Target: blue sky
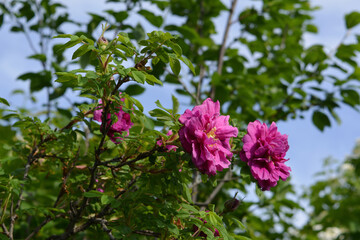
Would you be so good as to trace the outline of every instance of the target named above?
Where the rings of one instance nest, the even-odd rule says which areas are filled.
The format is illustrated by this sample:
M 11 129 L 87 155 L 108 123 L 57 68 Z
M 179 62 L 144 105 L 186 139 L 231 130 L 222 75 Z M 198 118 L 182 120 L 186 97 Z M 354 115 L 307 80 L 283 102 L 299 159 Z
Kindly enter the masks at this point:
M 287 156 L 291 159 L 288 163 L 292 168 L 292 181 L 298 186 L 311 184 L 314 180 L 313 174 L 322 170 L 322 160 L 330 156 L 340 160 L 344 159 L 346 155 L 350 154 L 356 141 L 360 136 L 360 114 L 344 105 L 338 112 L 342 120 L 342 124 L 338 125 L 332 120 L 332 127 L 321 132 L 315 128 L 311 122 L 311 114 L 306 114 L 305 119 L 278 123 L 280 132 L 288 134 L 290 149 Z M 26 97 L 10 94 L 15 89 L 24 89 L 28 96 L 28 83 L 14 80 L 21 74 L 41 68 L 37 62 L 26 58 L 32 53 L 23 35 L 8 33 L 8 27 L 1 27 L 0 32 L 0 44 L 2 48 L 0 56 L 0 81 L 2 86 L 0 90 L 0 96 L 8 99 L 12 106 L 25 107 L 36 110 L 46 98 L 45 92 L 41 92 L 35 95 L 39 101 L 33 105 Z M 328 50 L 335 48 L 339 43 L 346 31 L 344 20 L 344 14 L 355 10 L 360 12 L 360 0 L 344 0 L 340 1 L 336 0 L 318 0 L 311 2 L 322 8 L 314 13 L 314 22 L 318 27 L 319 31 L 317 35 L 311 34 L 305 35 L 305 45 L 308 46 L 317 43 L 324 44 Z M 119 10 L 118 5 L 110 4 L 104 5 L 105 1 L 95 0 L 78 0 L 74 1 L 65 1 L 72 17 L 82 22 L 89 20 L 87 12 L 100 13 L 103 8 Z M 149 88 L 144 96 L 139 98 L 144 103 L 145 109 L 149 110 L 155 107 L 154 103 L 158 98 L 164 105 L 171 104 L 172 87 L 160 88 Z M 242 7 L 259 3 L 247 0 L 239 2 L 237 12 L 241 11 Z M 217 22 L 219 27 L 219 40 L 222 35 L 221 27 L 228 16 L 223 14 Z M 360 34 L 360 27 L 356 27 L 346 41 L 353 41 L 355 34 Z M 187 101 L 183 101 L 182 111 L 193 106 L 186 106 Z M 225 4 L 230 5 L 230 0 L 226 0 Z M 166 19 L 171 22 L 179 19 Z M 63 101 L 58 104 L 68 105 Z M 137 19 L 133 21 L 140 21 L 143 19 Z M 233 30 L 238 28 L 233 25 Z

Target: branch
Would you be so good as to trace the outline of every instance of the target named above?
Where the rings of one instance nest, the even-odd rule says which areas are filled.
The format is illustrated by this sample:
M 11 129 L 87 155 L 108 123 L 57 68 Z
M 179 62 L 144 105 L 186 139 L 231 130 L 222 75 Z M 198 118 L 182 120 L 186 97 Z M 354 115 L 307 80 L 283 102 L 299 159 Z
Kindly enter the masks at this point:
M 199 99 L 200 101 L 201 97 L 201 90 L 202 82 L 204 78 L 205 74 L 205 68 L 203 64 L 200 65 L 200 69 L 199 80 L 197 90 L 197 99 Z
M 223 61 L 225 53 L 226 47 L 226 43 L 228 36 L 229 30 L 232 23 L 232 16 L 234 12 L 237 1 L 238 0 L 233 0 L 231 6 L 231 7 L 228 18 L 227 24 L 225 30 L 221 47 L 218 62 L 218 66 L 217 71 L 219 75 L 221 75 L 223 67 Z M 216 87 L 212 86 L 210 96 L 213 99 L 215 96 L 215 88 Z
M 134 233 L 147 236 L 160 237 L 161 235 L 162 234 L 158 233 L 148 230 L 136 230 L 132 232 Z
M 152 150 L 145 152 L 140 153 L 135 159 L 128 161 L 122 162 L 115 166 L 110 166 L 109 163 L 113 163 L 126 160 L 122 157 L 118 157 L 107 161 L 100 162 L 99 165 L 103 165 L 109 167 L 115 168 L 119 168 L 126 165 L 130 165 L 138 161 L 146 158 L 152 155 L 157 151 L 161 151 L 162 149 L 162 147 L 156 145 Z
M 49 216 L 47 216 L 45 220 L 36 228 L 34 229 L 32 233 L 27 236 L 25 240 L 29 240 L 33 238 L 41 229 L 44 226 L 53 219 Z
M 106 225 L 107 221 L 103 219 L 102 219 L 100 220 L 99 220 L 102 227 L 104 231 L 105 232 L 106 232 L 111 240 L 115 240 L 116 239 L 112 234 L 110 229 L 108 229 Z
M 196 205 L 202 206 L 201 209 L 202 211 L 205 210 L 205 206 L 209 205 L 216 196 L 218 194 L 225 183 L 226 182 L 231 180 L 231 178 L 232 172 L 230 168 L 229 170 L 224 176 L 220 183 L 218 183 L 218 184 L 211 194 L 209 196 L 205 202 L 201 203 L 196 203 Z
M 83 231 L 90 227 L 93 223 L 96 223 L 97 219 L 102 218 L 108 214 L 113 210 L 110 203 L 103 208 L 101 212 L 94 217 L 89 219 L 87 222 L 78 227 L 74 228 L 75 224 L 71 226 L 70 223 L 67 228 L 66 232 L 60 235 L 55 235 L 51 236 L 46 240 L 64 240 L 79 232 Z M 128 185 L 128 186 L 127 190 L 120 191 L 115 197 L 115 199 L 117 199 L 126 192 L 130 190 L 131 187 L 135 184 L 137 179 L 133 178 Z
M 182 78 L 178 77 L 178 80 L 183 87 L 184 87 L 185 91 L 187 91 L 194 99 L 195 100 L 197 105 L 201 104 L 200 103 L 200 102 L 196 95 L 189 90 L 186 85 L 181 79 Z
M 1 224 L 2 230 L 3 228 L 3 233 L 8 237 L 10 237 L 10 234 L 5 224 L 3 224 L 5 223 Z
M 199 174 L 197 170 L 194 170 L 193 176 L 192 189 L 192 200 L 194 204 L 197 200 L 198 190 L 198 186 L 200 182 L 197 180 L 199 176 Z
M 194 99 L 197 105 L 201 104 L 200 103 L 199 98 L 196 96 L 198 95 L 196 95 L 190 91 L 186 84 L 183 82 L 179 76 L 176 76 L 176 77 L 179 82 L 183 87 L 186 92 Z M 168 69 L 164 69 L 171 74 L 172 74 Z

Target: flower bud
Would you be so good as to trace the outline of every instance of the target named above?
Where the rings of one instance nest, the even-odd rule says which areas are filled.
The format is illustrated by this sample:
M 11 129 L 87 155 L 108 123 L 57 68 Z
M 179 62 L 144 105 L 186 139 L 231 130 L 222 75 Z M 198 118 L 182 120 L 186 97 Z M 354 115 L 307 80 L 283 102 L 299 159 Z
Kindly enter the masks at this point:
M 98 44 L 101 49 L 104 50 L 105 50 L 105 49 L 108 44 L 108 40 L 103 36 L 101 36 L 98 40 Z
M 240 201 L 234 197 L 234 198 L 231 199 L 226 201 L 224 204 L 225 207 L 224 212 L 232 212 L 236 210 L 239 206 L 240 205 Z

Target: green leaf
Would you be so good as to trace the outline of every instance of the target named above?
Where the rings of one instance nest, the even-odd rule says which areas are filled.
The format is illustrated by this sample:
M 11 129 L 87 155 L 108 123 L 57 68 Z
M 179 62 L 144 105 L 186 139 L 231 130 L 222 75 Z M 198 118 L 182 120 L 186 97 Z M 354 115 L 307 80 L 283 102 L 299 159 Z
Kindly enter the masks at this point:
M 120 23 L 124 21 L 128 16 L 129 15 L 127 11 L 122 11 L 116 12 L 112 10 L 106 10 L 105 12 L 109 13 L 110 15 L 114 16 L 114 17 L 116 21 L 116 22 Z
M 141 103 L 136 99 L 129 96 L 130 97 L 128 97 L 130 101 L 134 103 L 137 108 L 138 108 L 142 113 L 144 109 Z
M 324 52 L 323 47 L 322 45 L 313 45 L 306 50 L 306 54 L 304 58 L 304 62 L 306 63 L 315 64 L 324 61 L 327 57 L 326 53 Z
M 213 225 L 217 225 L 215 224 L 219 223 L 221 222 L 218 222 L 218 220 L 216 216 L 215 216 L 216 214 L 212 212 L 209 212 L 208 215 L 209 223 Z
M 167 224 L 167 229 L 172 233 L 176 235 L 176 236 L 179 235 L 179 230 L 176 225 L 172 224 L 168 225 Z
M 149 114 L 153 117 L 155 117 L 159 120 L 168 121 L 172 121 L 172 118 L 169 113 L 168 113 L 161 109 L 154 109 L 150 111 L 149 110 Z
M 182 208 L 194 213 L 198 213 L 200 211 L 197 209 L 193 206 L 189 204 L 183 203 L 181 205 Z
M 108 195 L 104 194 L 101 196 L 101 203 L 105 205 L 106 204 L 110 203 L 112 199 Z
M 189 187 L 184 183 L 183 184 L 183 191 L 182 191 L 185 198 L 188 202 L 192 202 L 192 199 Z
M 83 55 L 89 51 L 93 49 L 96 49 L 94 48 L 96 47 L 92 46 L 86 44 L 84 44 L 76 50 L 73 54 L 72 56 L 72 60 Z
M 0 17 L 0 28 L 3 24 L 4 18 L 4 14 L 1 14 Z
M 133 32 L 132 32 L 135 39 L 136 40 L 138 41 L 141 40 L 145 39 L 146 35 L 146 34 L 143 28 L 140 24 L 137 24 L 133 30 Z
M 167 63 L 171 60 L 170 59 L 169 55 L 163 48 L 159 48 L 156 52 L 156 54 L 160 59 L 162 62 Z
M 331 126 L 330 120 L 329 119 L 326 114 L 323 113 L 319 111 L 316 111 L 313 113 L 312 120 L 314 124 L 319 130 L 323 131 L 326 126 Z
M 86 192 L 85 191 L 84 196 L 89 198 L 100 197 L 104 195 L 104 194 L 100 192 L 95 190 L 90 190 L 92 191 Z
M 10 106 L 10 105 L 6 99 L 0 97 L 0 103 L 2 103 L 8 106 Z
M 307 26 L 306 24 L 306 30 L 307 32 L 316 33 L 318 32 L 318 30 L 316 26 L 312 24 L 308 24 Z
M 172 113 L 175 114 L 178 112 L 179 108 L 179 102 L 177 98 L 173 95 L 172 96 L 173 105 L 172 108 Z
M 71 40 L 67 42 L 58 49 L 58 51 L 65 49 L 70 48 L 78 44 L 82 41 L 78 36 L 72 35 L 74 36 L 71 36 L 70 40 L 71 38 Z
M 340 93 L 343 98 L 343 102 L 352 106 L 358 105 L 360 104 L 360 100 L 359 93 L 356 91 L 352 89 L 342 89 L 340 92 Z
M 146 74 L 146 82 L 151 85 L 155 85 L 153 84 L 155 83 L 162 86 L 163 85 L 162 81 L 161 81 L 154 76 L 150 74 Z
M 172 70 L 173 73 L 177 76 L 179 75 L 181 67 L 180 64 L 179 60 L 175 58 L 170 57 L 170 66 Z
M 360 13 L 355 11 L 354 11 L 350 13 L 345 15 L 346 28 L 349 29 L 354 27 L 360 23 Z
M 30 56 L 27 58 L 32 59 L 36 59 L 41 61 L 42 62 L 46 62 L 46 55 L 42 54 L 35 54 Z
M 131 84 L 133 85 L 129 85 L 125 90 L 125 92 L 131 96 L 139 95 L 143 93 L 145 90 L 145 88 L 140 86 L 136 84 Z
M 130 76 L 137 82 L 143 84 L 145 83 L 146 77 L 144 73 L 140 71 L 138 71 L 134 70 L 130 72 L 131 75 Z
M 139 11 L 138 10 L 138 14 L 142 15 L 144 17 L 153 25 L 157 27 L 161 27 L 161 26 L 163 22 L 163 18 L 161 16 L 157 16 L 153 13 L 149 11 L 143 9 Z
M 181 55 L 180 60 L 186 64 L 192 72 L 195 76 L 196 74 L 195 69 L 193 65 L 190 60 L 185 57 L 186 56 L 182 56 Z
M 30 91 L 32 92 L 39 91 L 45 87 L 49 87 L 52 86 L 51 81 L 51 72 L 49 71 L 40 71 L 42 72 L 35 73 L 31 72 L 23 74 L 18 77 L 18 79 L 23 80 L 30 80 Z
M 117 35 L 118 41 L 119 41 L 125 44 L 129 43 L 130 41 L 130 40 L 127 33 L 121 32 Z
M 175 52 L 178 57 L 181 57 L 182 55 L 182 49 L 178 44 L 171 41 L 171 40 L 167 40 L 169 41 L 166 41 L 165 45 L 169 47 Z
M 244 226 L 242 222 L 235 218 L 232 218 L 232 219 L 242 231 L 246 231 L 246 227 Z
M 68 34 L 62 34 L 58 35 L 53 37 L 54 38 L 70 38 L 74 35 Z
M 74 74 L 66 72 L 57 72 L 55 73 L 58 77 L 58 79 L 54 81 L 56 82 L 60 82 L 61 83 L 71 81 L 77 81 L 77 76 Z

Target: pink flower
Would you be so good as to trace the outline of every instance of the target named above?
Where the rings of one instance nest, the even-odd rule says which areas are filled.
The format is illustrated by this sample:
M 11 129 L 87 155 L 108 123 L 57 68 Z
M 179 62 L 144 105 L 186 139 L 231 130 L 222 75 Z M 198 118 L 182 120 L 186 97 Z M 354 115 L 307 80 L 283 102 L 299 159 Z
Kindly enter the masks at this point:
M 285 165 L 285 162 L 289 160 L 284 158 L 289 148 L 288 142 L 286 134 L 282 135 L 277 130 L 277 125 L 273 122 L 269 128 L 265 123 L 262 124 L 257 120 L 248 124 L 247 131 L 248 132 L 243 138 L 243 149 L 240 153 L 240 158 L 247 163 L 250 168 L 252 174 L 259 184 L 262 190 L 270 190 L 270 188 L 276 186 L 279 179 L 286 180 L 290 174 L 291 168 Z
M 167 150 L 167 152 L 173 151 L 177 151 L 176 150 L 178 147 L 174 145 L 166 145 L 166 141 L 165 143 L 165 147 Z M 162 146 L 163 142 L 163 140 L 161 139 L 157 141 L 157 145 L 160 146 Z M 172 130 L 169 130 L 167 134 L 167 136 L 171 136 L 173 134 Z
M 111 141 L 117 144 L 120 143 L 116 140 L 122 138 L 118 136 L 115 136 L 115 132 L 120 134 L 123 132 L 127 132 L 127 136 L 129 134 L 129 130 L 133 124 L 130 118 L 130 114 L 126 113 L 123 111 L 121 106 L 117 108 L 119 111 L 114 113 L 117 117 L 117 122 L 113 123 L 107 133 Z M 102 122 L 102 115 L 103 111 L 102 102 L 101 100 L 99 101 L 100 105 L 94 112 L 94 120 L 99 121 L 97 122 Z M 109 112 L 107 115 L 108 124 L 110 124 L 111 120 L 111 115 Z
M 200 172 L 210 175 L 215 175 L 217 171 L 221 171 L 225 168 L 229 167 L 230 163 L 228 159 L 232 157 L 231 147 L 229 142 L 231 137 L 236 137 L 238 134 L 238 128 L 229 125 L 229 116 L 220 116 L 220 104 L 218 100 L 215 104 L 209 97 L 200 105 L 194 107 L 191 112 L 188 108 L 180 117 L 179 120 L 184 126 L 179 131 L 179 137 L 182 145 L 186 152 L 191 153 L 193 162 Z

